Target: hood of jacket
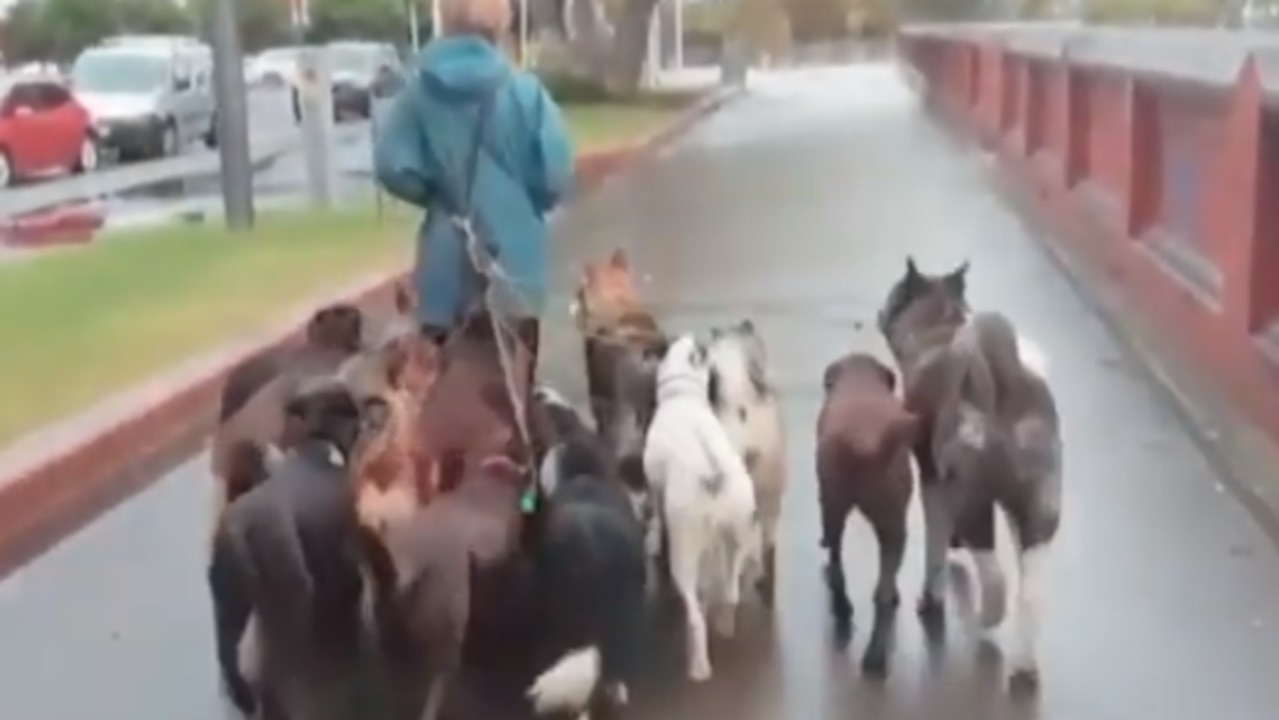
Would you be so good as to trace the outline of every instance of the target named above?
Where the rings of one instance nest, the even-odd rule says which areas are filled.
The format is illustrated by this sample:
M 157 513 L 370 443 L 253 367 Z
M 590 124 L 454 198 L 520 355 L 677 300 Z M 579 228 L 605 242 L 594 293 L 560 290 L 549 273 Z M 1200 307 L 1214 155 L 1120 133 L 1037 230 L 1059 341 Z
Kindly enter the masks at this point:
M 442 100 L 472 101 L 512 72 L 507 57 L 498 48 L 479 36 L 455 36 L 441 39 L 430 44 L 420 54 L 417 62 L 418 80 L 430 94 Z

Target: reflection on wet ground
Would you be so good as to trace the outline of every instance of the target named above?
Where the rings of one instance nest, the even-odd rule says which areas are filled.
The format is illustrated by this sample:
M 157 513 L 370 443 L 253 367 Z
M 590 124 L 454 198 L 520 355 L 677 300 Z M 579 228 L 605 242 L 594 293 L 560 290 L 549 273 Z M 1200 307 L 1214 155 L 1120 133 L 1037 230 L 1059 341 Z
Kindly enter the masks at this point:
M 673 329 L 702 328 L 751 316 L 766 340 L 784 403 L 791 482 L 783 513 L 777 609 L 771 618 L 752 600 L 737 639 L 712 646 L 715 677 L 706 685 L 689 686 L 673 635 L 659 632 L 629 718 L 671 720 L 1137 720 L 1275 720 L 1279 693 L 1279 553 L 1228 493 L 1160 395 L 1037 248 L 1035 236 L 989 191 L 980 153 L 953 142 L 929 123 L 893 67 L 876 67 L 753 74 L 750 92 L 661 157 L 619 178 L 561 216 L 555 237 L 557 296 L 547 311 L 544 374 L 570 394 L 582 397 L 581 350 L 568 313 L 568 292 L 580 263 L 624 245 L 646 280 L 643 287 Z M 851 347 L 887 355 L 871 320 L 909 252 L 930 271 L 971 259 L 970 292 L 975 306 L 1002 308 L 1049 356 L 1064 423 L 1067 471 L 1064 526 L 1047 573 L 1047 617 L 1042 645 L 1043 694 L 1034 702 L 1010 697 L 1005 686 L 1000 631 L 988 638 L 976 629 L 963 560 L 957 566 L 944 642 L 929 639 L 912 611 L 922 564 L 921 512 L 915 504 L 895 626 L 881 626 L 894 645 L 889 679 L 864 678 L 858 664 L 873 631 L 870 596 L 877 563 L 873 537 L 862 520 L 853 520 L 844 551 L 857 624 L 846 648 L 835 640 L 826 609 L 812 462 L 813 431 L 824 364 Z M 211 488 L 200 457 L 0 585 L 0 666 L 21 669 L 0 674 L 0 717 L 28 720 L 147 718 L 202 720 L 224 717 L 214 670 L 209 608 L 202 576 Z M 462 718 L 507 719 L 514 694 L 478 681 L 464 692 Z
M 18 214 L 0 221 L 0 263 L 48 247 L 92 242 L 103 231 L 157 225 L 178 220 L 197 222 L 216 220 L 223 212 L 218 172 L 206 172 L 135 186 L 114 194 L 90 198 L 76 198 L 56 205 Z M 374 190 L 371 174 L 371 126 L 367 121 L 343 122 L 335 128 L 335 160 L 337 183 L 334 196 L 345 202 L 366 197 Z M 261 208 L 303 204 L 306 200 L 307 179 L 304 158 L 300 149 L 295 147 L 281 154 L 268 157 L 255 166 L 254 197 Z M 258 120 L 259 125 L 271 125 L 273 114 Z

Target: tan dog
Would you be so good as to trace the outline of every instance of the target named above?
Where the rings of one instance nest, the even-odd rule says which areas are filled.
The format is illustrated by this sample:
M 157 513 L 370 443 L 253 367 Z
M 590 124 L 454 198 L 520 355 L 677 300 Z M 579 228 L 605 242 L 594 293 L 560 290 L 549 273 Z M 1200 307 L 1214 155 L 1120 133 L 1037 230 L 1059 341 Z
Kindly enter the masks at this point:
M 842 561 L 842 545 L 847 516 L 858 508 L 873 528 L 880 547 L 880 575 L 873 599 L 877 610 L 892 610 L 899 602 L 897 581 L 906 543 L 906 513 L 914 486 L 909 455 L 919 422 L 894 394 L 896 379 L 891 370 L 869 354 L 852 353 L 828 365 L 824 374 L 825 401 L 818 420 L 816 457 L 823 530 L 822 545 L 828 552 L 827 578 L 832 611 L 839 628 L 844 631 L 851 621 L 853 609 L 847 596 Z M 881 673 L 886 666 L 886 643 L 868 648 L 865 664 L 868 671 Z
M 649 316 L 635 287 L 628 256 L 624 250 L 619 248 L 603 263 L 586 263 L 578 286 L 575 306 L 573 312 L 577 320 L 579 329 L 585 334 L 593 334 L 603 331 L 613 331 L 627 325 L 626 318 L 633 315 Z
M 429 503 L 438 491 L 438 474 L 435 461 L 428 456 L 419 428 L 419 413 L 439 373 L 437 348 L 424 338 L 412 333 L 397 339 L 379 355 L 371 355 L 352 362 L 343 371 L 344 380 L 371 408 L 370 429 L 355 452 L 352 476 L 356 488 L 357 506 L 360 523 L 380 536 L 389 522 L 407 518 L 419 507 Z

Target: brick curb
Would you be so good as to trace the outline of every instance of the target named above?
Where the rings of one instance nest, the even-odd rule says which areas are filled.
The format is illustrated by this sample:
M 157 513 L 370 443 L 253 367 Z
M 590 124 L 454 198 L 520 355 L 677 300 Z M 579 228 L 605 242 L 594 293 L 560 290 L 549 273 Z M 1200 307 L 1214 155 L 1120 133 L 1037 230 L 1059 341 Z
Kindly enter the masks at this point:
M 236 342 L 197 358 L 106 401 L 80 415 L 38 431 L 0 452 L 0 579 L 27 563 L 105 512 L 157 481 L 163 474 L 201 449 L 212 429 L 216 403 L 226 371 L 259 349 L 289 344 L 299 338 L 303 323 L 313 308 L 333 301 L 348 301 L 367 307 L 390 303 L 391 291 L 401 272 L 365 278 L 343 291 L 312 299 L 294 312 L 289 321 L 258 337 Z M 670 125 L 643 141 L 592 152 L 577 159 L 578 193 L 591 190 L 626 167 L 673 140 L 739 93 L 733 89 L 714 91 L 679 115 Z

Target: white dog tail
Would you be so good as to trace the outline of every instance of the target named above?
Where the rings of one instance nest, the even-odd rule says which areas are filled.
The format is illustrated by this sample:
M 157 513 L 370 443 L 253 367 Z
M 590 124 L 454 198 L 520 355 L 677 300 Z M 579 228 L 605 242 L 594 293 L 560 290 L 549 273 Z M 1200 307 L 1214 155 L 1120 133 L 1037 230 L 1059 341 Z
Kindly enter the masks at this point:
M 599 680 L 601 659 L 598 647 L 589 646 L 570 651 L 553 666 L 538 676 L 526 693 L 532 702 L 536 713 L 540 715 L 558 711 L 579 712 L 587 706 Z

